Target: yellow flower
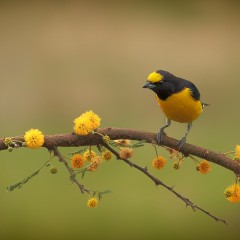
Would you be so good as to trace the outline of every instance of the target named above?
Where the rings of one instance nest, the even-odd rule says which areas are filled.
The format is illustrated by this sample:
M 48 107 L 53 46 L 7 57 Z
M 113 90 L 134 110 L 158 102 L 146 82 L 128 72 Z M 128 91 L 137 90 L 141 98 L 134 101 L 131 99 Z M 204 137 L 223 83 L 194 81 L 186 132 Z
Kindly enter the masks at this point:
M 181 165 L 180 161 L 177 161 L 173 163 L 173 168 L 176 170 L 180 169 L 180 165 Z
M 224 193 L 227 198 L 230 202 L 235 203 L 240 202 L 240 185 L 238 184 L 234 184 L 230 186 L 225 189 Z
M 73 168 L 80 168 L 84 165 L 84 161 L 83 157 L 79 154 L 74 154 L 71 159 L 71 163 Z
M 100 126 L 101 118 L 96 114 L 92 111 L 88 111 L 82 114 L 82 116 L 86 118 L 91 122 L 93 130 L 94 129 L 95 129 L 99 127 Z
M 228 198 L 232 196 L 232 192 L 227 188 L 226 190 L 225 188 L 224 195 Z
M 90 208 L 95 208 L 98 204 L 98 199 L 94 197 L 90 198 L 87 202 L 87 206 Z
M 204 174 L 208 173 L 211 169 L 209 162 L 206 160 L 204 160 L 198 164 L 196 168 L 197 170 L 198 171 L 203 174 Z
M 4 138 L 4 143 L 7 147 L 11 147 L 11 146 L 13 143 L 12 138 L 8 137 L 6 138 Z
M 165 166 L 166 162 L 166 159 L 163 157 L 159 156 L 155 158 L 152 162 L 152 166 L 157 169 L 161 169 Z
M 110 160 L 112 156 L 112 153 L 110 151 L 106 150 L 104 151 L 103 151 L 101 155 L 103 159 L 108 160 Z
M 74 129 L 73 127 L 74 133 L 76 133 L 78 135 L 87 135 L 92 132 L 92 131 L 100 126 L 100 123 L 101 119 L 98 115 L 91 111 L 87 111 L 74 120 Z
M 237 145 L 235 149 L 235 157 L 239 159 L 240 159 L 240 145 Z
M 120 158 L 125 159 L 127 159 L 132 157 L 134 152 L 133 153 L 133 149 L 128 147 L 123 147 L 125 148 L 121 148 L 120 153 L 119 151 Z
M 40 148 L 44 143 L 44 136 L 40 130 L 36 129 L 30 129 L 29 131 L 25 132 L 24 139 L 26 143 L 26 146 L 30 148 L 37 149 L 35 148 Z
M 103 141 L 108 144 L 110 143 L 110 137 L 107 135 L 106 135 L 102 137 Z
M 91 161 L 91 159 L 96 157 L 97 156 L 96 152 L 92 151 L 93 150 L 89 151 L 91 150 L 87 150 L 83 153 L 83 157 L 85 161 Z
M 92 159 L 91 158 L 91 162 L 90 160 L 91 164 L 88 168 L 89 171 L 94 172 L 96 171 L 101 162 L 101 157 L 98 156 L 96 157 Z
M 74 127 L 73 129 L 75 134 L 80 135 L 88 135 L 93 130 L 91 122 L 86 118 L 85 118 L 81 116 L 77 118 L 74 121 Z

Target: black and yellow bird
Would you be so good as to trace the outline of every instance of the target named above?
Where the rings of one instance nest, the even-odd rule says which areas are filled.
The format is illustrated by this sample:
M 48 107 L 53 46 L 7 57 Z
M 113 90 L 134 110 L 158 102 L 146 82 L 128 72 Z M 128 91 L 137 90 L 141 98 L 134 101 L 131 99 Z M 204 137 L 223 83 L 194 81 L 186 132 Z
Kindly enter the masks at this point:
M 202 112 L 204 106 L 209 105 L 200 102 L 200 93 L 195 85 L 191 82 L 187 80 L 177 77 L 170 73 L 163 70 L 159 70 L 151 73 L 148 77 L 147 83 L 142 88 L 148 88 L 155 92 L 157 100 L 163 112 L 166 116 L 166 124 L 162 127 L 157 135 L 157 143 L 161 144 L 164 133 L 164 129 L 170 126 L 171 120 L 182 123 L 187 123 L 187 130 L 183 138 L 179 141 L 178 145 L 178 149 L 181 149 L 184 144 L 185 144 L 187 136 L 189 132 L 193 122 Z

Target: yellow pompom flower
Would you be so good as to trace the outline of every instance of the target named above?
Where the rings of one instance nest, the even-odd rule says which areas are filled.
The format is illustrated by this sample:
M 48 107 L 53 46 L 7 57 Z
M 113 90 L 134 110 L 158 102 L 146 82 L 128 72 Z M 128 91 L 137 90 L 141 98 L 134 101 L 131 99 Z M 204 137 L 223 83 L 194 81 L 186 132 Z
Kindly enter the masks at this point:
M 211 167 L 208 161 L 206 160 L 204 160 L 198 164 L 196 168 L 196 170 L 203 174 L 207 174 L 211 169 Z
M 89 199 L 88 198 L 87 205 L 89 208 L 95 208 L 98 204 L 98 199 L 94 197 L 93 197 Z
M 93 130 L 91 122 L 86 118 L 85 118 L 81 116 L 77 118 L 74 121 L 74 127 L 73 129 L 75 134 L 80 135 L 88 135 Z
M 121 148 L 120 153 L 119 151 L 120 158 L 125 159 L 131 158 L 132 157 L 134 152 L 132 148 L 128 147 L 123 147 L 125 148 Z
M 73 129 L 75 134 L 80 135 L 87 135 L 100 126 L 100 123 L 101 119 L 98 115 L 91 111 L 87 111 L 74 120 L 74 125 Z
M 230 202 L 235 203 L 240 202 L 240 185 L 238 184 L 234 184 L 230 186 L 225 189 L 224 193 L 227 198 Z
M 96 152 L 92 151 L 93 150 L 89 151 L 91 150 L 87 150 L 83 153 L 83 157 L 85 161 L 91 161 L 91 159 L 95 158 L 97 156 Z
M 161 169 L 165 166 L 166 162 L 166 159 L 164 157 L 160 156 L 156 157 L 154 160 L 153 158 L 152 165 L 153 167 L 160 170 Z
M 101 157 L 100 156 L 96 156 L 96 157 L 90 160 L 91 164 L 88 168 L 88 171 L 95 172 L 100 164 L 101 162 Z
M 106 150 L 104 151 L 103 151 L 101 155 L 103 159 L 108 160 L 110 160 L 112 157 L 112 153 L 110 151 Z
M 175 161 L 173 164 L 173 168 L 176 170 L 180 169 L 180 165 L 181 165 L 180 161 Z
M 237 145 L 235 149 L 235 157 L 239 159 L 240 159 L 240 145 Z
M 73 168 L 80 168 L 84 165 L 84 161 L 83 157 L 79 154 L 74 154 L 71 159 L 71 163 Z
M 34 149 L 42 147 L 42 146 L 44 143 L 44 136 L 40 130 L 38 129 L 30 129 L 30 130 L 25 132 L 24 139 L 27 147 Z
M 110 144 L 110 140 L 111 140 L 109 136 L 107 135 L 106 135 L 102 137 L 103 141 L 108 144 Z
M 100 126 L 101 118 L 96 114 L 92 111 L 88 111 L 82 114 L 82 116 L 86 118 L 90 121 L 92 125 L 92 129 L 95 129 L 99 127 Z

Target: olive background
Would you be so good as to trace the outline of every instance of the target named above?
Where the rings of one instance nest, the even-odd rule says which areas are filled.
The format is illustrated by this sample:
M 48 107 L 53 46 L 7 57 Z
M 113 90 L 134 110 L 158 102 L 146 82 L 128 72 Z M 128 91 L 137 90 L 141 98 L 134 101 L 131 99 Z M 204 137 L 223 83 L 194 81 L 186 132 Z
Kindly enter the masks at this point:
M 47 1 L 0 1 L 0 100 L 1 118 L 0 137 L 23 135 L 29 128 L 38 128 L 45 134 L 70 133 L 72 129 L 74 119 L 87 110 L 92 110 L 102 117 L 101 127 L 122 127 L 157 132 L 164 123 L 165 119 L 157 104 L 153 92 L 142 88 L 146 81 L 148 74 L 155 70 L 163 69 L 194 82 L 200 91 L 202 101 L 211 104 L 195 122 L 188 138 L 188 142 L 217 151 L 224 152 L 233 151 L 236 145 L 240 144 L 239 135 L 240 71 L 239 67 L 240 57 L 240 6 L 238 1 Z M 164 148 L 158 148 L 158 153 L 168 159 L 165 168 L 160 171 L 151 168 L 151 162 L 155 155 L 154 147 L 147 145 L 142 148 L 136 149 L 132 160 L 142 166 L 147 166 L 152 173 L 196 204 L 228 222 L 227 226 L 212 219 L 199 211 L 195 212 L 163 187 L 157 187 L 144 175 L 120 161 L 113 159 L 109 162 L 104 162 L 96 172 L 87 174 L 83 179 L 79 179 L 87 188 L 101 190 L 111 189 L 112 193 L 104 195 L 97 208 L 89 209 L 86 204 L 88 198 L 87 194 L 82 195 L 77 187 L 69 181 L 69 175 L 64 166 L 54 158 L 50 163 L 58 168 L 58 174 L 52 175 L 46 167 L 19 190 L 7 193 L 6 187 L 21 180 L 39 168 L 49 157 L 47 150 L 16 149 L 11 153 L 3 150 L 0 155 L 0 239 L 7 239 L 162 239 L 200 239 L 204 238 L 221 239 L 238 239 L 240 222 L 240 205 L 228 202 L 222 192 L 235 181 L 233 172 L 211 163 L 212 171 L 204 176 L 195 170 L 196 164 L 190 158 L 186 159 L 180 170 L 176 171 L 172 168 L 172 161 Z M 166 132 L 172 137 L 181 138 L 186 130 L 185 124 L 174 123 Z M 62 153 L 66 156 L 77 148 L 61 148 Z

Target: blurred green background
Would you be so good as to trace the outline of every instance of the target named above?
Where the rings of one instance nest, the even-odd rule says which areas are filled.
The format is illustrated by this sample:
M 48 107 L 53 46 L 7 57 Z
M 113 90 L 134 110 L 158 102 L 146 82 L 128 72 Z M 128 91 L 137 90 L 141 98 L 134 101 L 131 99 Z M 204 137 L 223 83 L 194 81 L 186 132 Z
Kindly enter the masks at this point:
M 72 131 L 73 119 L 90 108 L 102 117 L 102 127 L 108 126 L 133 128 L 156 132 L 164 122 L 164 117 L 158 107 L 152 92 L 142 88 L 150 72 L 159 69 L 163 69 L 194 82 L 201 92 L 203 101 L 211 104 L 194 124 L 188 139 L 191 143 L 222 152 L 232 151 L 239 142 L 240 67 L 240 6 L 238 1 L 145 1 L 98 1 L 94 2 L 68 1 L 31 2 L 17 1 L 0 1 L 0 82 L 1 136 L 12 136 L 21 135 L 30 128 L 40 128 L 44 134 L 67 133 Z M 200 206 L 228 221 L 228 226 L 216 222 L 199 211 L 194 212 L 173 195 L 161 187 L 156 188 L 144 175 L 121 162 L 113 160 L 102 165 L 96 173 L 87 175 L 82 181 L 88 188 L 100 190 L 111 189 L 112 193 L 105 196 L 95 210 L 86 208 L 87 195 L 81 195 L 76 186 L 70 183 L 66 169 L 54 159 L 53 164 L 58 167 L 58 174 L 52 176 L 46 168 L 21 189 L 10 192 L 5 191 L 7 186 L 20 180 L 34 171 L 50 157 L 46 149 L 36 150 L 20 149 L 10 153 L 4 151 L 0 153 L 0 239 L 159 239 L 198 239 L 202 238 L 223 239 L 239 239 L 240 213 L 240 205 L 228 203 L 223 194 L 224 189 L 234 181 L 234 173 L 213 164 L 211 173 L 202 175 L 195 171 L 195 163 L 188 158 L 179 171 L 173 171 L 171 159 L 162 171 L 152 170 L 155 175 Z M 143 166 L 149 166 L 155 155 L 154 150 L 151 146 L 136 150 L 133 160 Z M 169 135 L 179 138 L 183 135 L 186 125 L 175 123 L 168 130 Z M 77 149 L 61 149 L 64 154 Z M 167 157 L 166 152 L 159 147 L 159 153 Z

